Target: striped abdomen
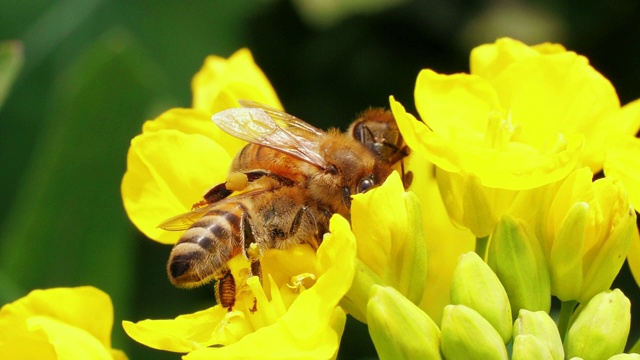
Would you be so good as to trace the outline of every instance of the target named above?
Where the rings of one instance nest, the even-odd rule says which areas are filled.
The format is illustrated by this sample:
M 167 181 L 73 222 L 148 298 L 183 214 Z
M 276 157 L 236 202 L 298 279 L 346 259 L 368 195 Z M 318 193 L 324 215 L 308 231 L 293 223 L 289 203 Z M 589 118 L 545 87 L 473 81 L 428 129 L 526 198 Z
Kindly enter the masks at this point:
M 173 248 L 168 263 L 167 269 L 170 280 L 175 285 L 181 287 L 194 287 L 219 278 L 224 274 L 227 268 L 226 263 L 233 257 L 243 251 L 244 237 L 242 222 L 247 217 L 248 209 L 241 201 L 224 201 L 216 205 L 186 231 Z

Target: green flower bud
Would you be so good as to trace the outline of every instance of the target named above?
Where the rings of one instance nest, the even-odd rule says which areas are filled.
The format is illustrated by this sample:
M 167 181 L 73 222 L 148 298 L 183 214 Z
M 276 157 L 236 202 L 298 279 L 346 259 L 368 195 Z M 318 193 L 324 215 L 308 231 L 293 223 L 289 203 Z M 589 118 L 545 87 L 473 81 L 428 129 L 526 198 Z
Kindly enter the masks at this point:
M 367 304 L 367 317 L 370 334 L 380 359 L 440 359 L 440 330 L 428 315 L 392 287 L 384 287 L 377 285 L 373 285 L 370 298 Z
M 533 335 L 525 334 L 514 337 L 512 360 L 554 360 L 554 358 L 545 344 Z
M 552 359 L 557 360 L 564 360 L 564 351 L 562 341 L 557 327 L 553 319 L 544 311 L 531 312 L 522 308 L 513 326 L 513 335 L 514 339 L 523 335 L 532 335 L 542 343 L 550 353 Z M 514 352 L 515 354 L 515 345 Z
M 518 314 L 520 309 L 535 311 L 540 310 L 548 312 L 551 304 L 550 282 L 548 268 L 540 245 L 534 234 L 529 230 L 524 222 L 505 214 L 498 223 L 490 241 L 488 255 L 488 263 L 500 280 L 508 295 L 511 306 L 512 314 Z
M 495 274 L 487 264 L 474 252 L 470 252 L 460 256 L 458 264 L 453 275 L 451 287 L 451 304 L 456 305 L 465 305 L 475 310 L 481 315 L 497 330 L 505 344 L 510 341 L 512 334 L 512 315 L 508 297 L 504 288 Z
M 582 256 L 580 256 L 580 251 L 583 247 L 585 235 L 585 228 L 589 215 L 589 204 L 585 202 L 576 202 L 569 210 L 558 232 L 551 248 L 549 265 L 552 293 L 556 295 L 560 300 L 565 301 L 573 300 L 578 298 L 582 289 L 583 279 L 583 269 Z
M 493 214 L 494 205 L 490 202 L 487 192 L 491 191 L 483 186 L 479 178 L 473 175 L 469 175 L 464 177 L 463 189 L 464 193 L 462 201 L 464 210 L 463 219 L 463 223 L 478 237 L 484 237 L 489 235 L 498 218 Z
M 634 353 L 628 354 L 624 353 L 622 354 L 618 354 L 611 357 L 607 360 L 640 360 L 640 354 Z
M 461 359 L 484 359 L 488 360 L 495 359 L 508 359 L 507 351 L 500 335 L 485 318 L 484 318 L 476 311 L 464 305 L 447 305 L 444 309 L 441 327 L 441 345 L 442 353 L 446 359 L 450 360 Z
M 408 236 L 404 241 L 404 245 L 396 250 L 397 252 L 389 264 L 391 269 L 389 277 L 396 280 L 392 282 L 393 287 L 397 289 L 415 304 L 419 304 L 424 294 L 424 288 L 426 284 L 427 272 L 427 255 L 426 242 L 424 238 L 422 217 L 420 201 L 416 195 L 412 192 L 404 192 L 402 198 L 406 206 L 407 220 L 407 230 Z
M 630 302 L 619 289 L 602 292 L 593 297 L 586 305 L 581 305 L 574 316 L 574 320 L 569 329 L 564 340 L 564 346 L 567 357 L 579 356 L 587 360 L 592 359 L 605 359 L 623 351 L 629 333 L 631 317 L 630 310 Z

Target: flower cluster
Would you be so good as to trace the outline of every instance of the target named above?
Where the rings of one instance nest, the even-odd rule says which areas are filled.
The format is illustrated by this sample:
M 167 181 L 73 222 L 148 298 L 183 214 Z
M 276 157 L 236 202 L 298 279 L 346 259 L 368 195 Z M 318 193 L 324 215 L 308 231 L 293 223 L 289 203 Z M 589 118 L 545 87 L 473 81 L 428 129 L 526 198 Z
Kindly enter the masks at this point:
M 621 107 L 613 86 L 581 56 L 552 43 L 530 47 L 512 39 L 502 39 L 472 51 L 470 74 L 443 75 L 427 69 L 419 74 L 414 95 L 420 122 L 391 96 L 390 106 L 410 151 L 403 166 L 414 178 L 406 190 L 398 173 L 392 173 L 380 187 L 352 197 L 350 222 L 337 214 L 331 219 L 330 230 L 316 252 L 307 245 L 267 251 L 262 259 L 263 281 L 249 275 L 250 262 L 240 255 L 229 262 L 237 287 L 236 304 L 230 313 L 219 305 L 171 320 L 147 320 L 123 323 L 128 335 L 153 348 L 185 353 L 188 359 L 223 357 L 335 358 L 347 313 L 366 324 L 380 358 L 508 358 L 507 348 L 512 348 L 512 358 L 605 358 L 623 352 L 630 326 L 629 300 L 618 290 L 609 290 L 626 258 L 640 281 L 640 243 L 633 204 L 640 204 L 639 142 L 634 136 L 640 125 L 640 100 Z M 144 124 L 142 133 L 132 140 L 122 185 L 123 200 L 129 217 L 149 238 L 170 245 L 181 235 L 156 228 L 164 220 L 189 209 L 212 185 L 224 183 L 232 158 L 245 143 L 220 131 L 210 122 L 211 114 L 237 105 L 239 99 L 253 100 L 281 109 L 280 101 L 247 50 L 240 50 L 228 59 L 209 57 L 193 81 L 193 108 L 171 110 Z M 563 301 L 558 326 L 550 316 L 552 295 Z M 606 177 L 593 181 L 594 174 L 603 170 Z
M 638 205 L 640 167 L 635 160 L 640 154 L 635 135 L 640 127 L 640 100 L 621 107 L 613 86 L 589 64 L 587 59 L 556 44 L 546 44 L 530 47 L 511 39 L 501 39 L 492 44 L 482 45 L 471 52 L 471 74 L 442 75 L 427 69 L 419 74 L 415 90 L 415 103 L 422 122 L 405 111 L 404 107 L 391 96 L 390 104 L 399 127 L 414 155 L 419 154 L 436 166 L 435 180 L 451 220 L 476 235 L 476 254 L 462 256 L 452 280 L 449 306 L 445 306 L 440 325 L 421 346 L 401 349 L 394 355 L 410 350 L 415 358 L 440 351 L 444 358 L 508 358 L 506 344 L 511 344 L 513 358 L 551 358 L 578 357 L 590 359 L 634 357 L 638 355 L 616 355 L 624 350 L 630 326 L 630 302 L 620 290 L 609 290 L 626 258 L 636 278 L 640 281 L 640 243 L 633 204 Z M 552 295 L 561 300 L 562 306 L 557 326 L 549 316 Z M 595 180 L 593 175 L 603 170 L 606 177 Z M 376 346 L 389 343 L 372 336 Z

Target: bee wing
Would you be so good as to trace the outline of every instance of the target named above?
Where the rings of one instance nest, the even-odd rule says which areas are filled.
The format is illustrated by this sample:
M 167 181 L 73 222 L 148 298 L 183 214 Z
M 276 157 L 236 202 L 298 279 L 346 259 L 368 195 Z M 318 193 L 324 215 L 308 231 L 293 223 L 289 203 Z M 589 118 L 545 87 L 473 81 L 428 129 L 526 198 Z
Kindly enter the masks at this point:
M 255 108 L 264 110 L 281 128 L 293 128 L 307 132 L 315 136 L 320 136 L 324 135 L 324 131 L 323 131 L 292 115 L 271 106 L 256 102 L 251 100 L 242 99 L 238 101 L 244 108 Z
M 164 221 L 156 227 L 166 230 L 171 231 L 176 231 L 187 230 L 194 223 L 203 216 L 211 209 L 211 205 L 209 205 L 172 217 Z
M 191 211 L 174 216 L 164 221 L 157 226 L 159 228 L 170 231 L 180 231 L 189 229 L 195 222 L 201 218 L 214 207 L 218 205 L 223 201 L 235 201 L 239 198 L 256 196 L 265 192 L 265 189 L 258 188 L 253 190 L 242 193 L 236 196 L 227 198 L 223 200 L 209 204 L 205 206 L 197 208 Z
M 231 108 L 213 115 L 212 121 L 224 131 L 233 136 L 252 143 L 268 147 L 295 157 L 301 160 L 324 169 L 328 164 L 324 158 L 318 153 L 318 142 L 299 135 L 295 134 L 286 128 L 281 126 L 263 108 Z M 313 133 L 308 136 L 315 138 L 319 137 Z M 285 124 L 290 124 L 284 120 Z

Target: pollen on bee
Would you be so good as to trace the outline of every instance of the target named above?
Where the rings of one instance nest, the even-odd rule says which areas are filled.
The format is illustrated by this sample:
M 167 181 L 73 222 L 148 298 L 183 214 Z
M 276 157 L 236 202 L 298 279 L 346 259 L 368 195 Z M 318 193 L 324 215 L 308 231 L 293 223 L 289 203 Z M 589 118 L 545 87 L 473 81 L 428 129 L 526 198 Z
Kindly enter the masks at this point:
M 248 183 L 248 179 L 247 175 L 241 172 L 231 172 L 228 176 L 226 180 L 225 187 L 229 190 L 234 191 L 238 191 L 242 190 L 246 188 Z
M 259 247 L 255 243 L 251 243 L 247 249 L 246 251 L 249 258 L 249 260 L 254 261 L 259 260 L 261 256 L 261 252 Z

